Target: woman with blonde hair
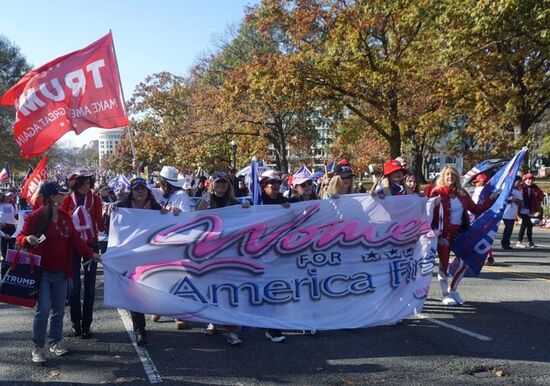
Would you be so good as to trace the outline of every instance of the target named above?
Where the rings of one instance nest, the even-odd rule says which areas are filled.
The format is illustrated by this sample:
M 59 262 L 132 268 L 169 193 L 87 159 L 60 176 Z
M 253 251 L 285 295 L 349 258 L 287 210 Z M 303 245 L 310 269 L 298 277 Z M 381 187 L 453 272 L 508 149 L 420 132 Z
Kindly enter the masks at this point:
M 450 284 L 448 282 L 448 271 L 451 246 L 459 232 L 466 231 L 470 225 L 468 211 L 478 215 L 488 208 L 497 192 L 493 193 L 490 198 L 476 205 L 467 191 L 463 189 L 460 183 L 460 177 L 456 169 L 451 166 L 444 166 L 437 180 L 435 188 L 431 192 L 430 197 L 439 197 L 440 199 L 434 211 L 434 226 L 440 230 L 437 249 L 439 260 L 439 268 L 438 277 L 443 296 L 442 304 L 453 306 L 465 302 L 456 290 L 468 266 L 459 256 L 455 256 L 459 261 L 458 268 Z
M 334 173 L 333 177 L 329 180 L 328 185 L 325 191 L 322 196 L 323 199 L 330 198 L 336 198 L 340 195 L 349 194 L 353 192 L 353 179 L 354 175 L 352 171 L 351 166 L 347 160 L 342 160 L 334 167 Z

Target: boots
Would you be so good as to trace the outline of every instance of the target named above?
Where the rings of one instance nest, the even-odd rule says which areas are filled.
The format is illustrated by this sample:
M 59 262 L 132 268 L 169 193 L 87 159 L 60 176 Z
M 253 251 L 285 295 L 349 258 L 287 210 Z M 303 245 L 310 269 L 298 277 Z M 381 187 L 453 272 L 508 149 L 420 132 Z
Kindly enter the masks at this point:
M 450 296 L 449 291 L 448 282 L 448 278 L 446 274 L 440 271 L 438 273 L 438 277 L 439 283 L 441 287 L 442 293 L 442 298 L 443 296 L 442 303 L 445 305 L 449 306 L 453 306 L 457 305 L 457 304 L 456 300 L 452 297 Z

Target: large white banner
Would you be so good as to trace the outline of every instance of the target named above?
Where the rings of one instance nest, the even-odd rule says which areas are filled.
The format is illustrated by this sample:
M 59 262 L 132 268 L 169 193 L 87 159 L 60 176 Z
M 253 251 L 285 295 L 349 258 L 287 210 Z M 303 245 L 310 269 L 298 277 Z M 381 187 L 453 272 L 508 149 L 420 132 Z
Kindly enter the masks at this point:
M 430 230 L 426 199 L 418 196 L 403 196 L 375 199 L 367 195 L 349 195 L 336 199 L 295 203 L 286 209 L 279 205 L 257 206 L 245 209 L 239 206 L 182 214 L 178 216 L 145 210 L 120 209 L 112 214 L 108 251 L 103 257 L 105 269 L 105 304 L 144 313 L 164 315 L 193 321 L 287 329 L 314 329 L 321 330 L 363 327 L 391 323 L 420 312 L 429 290 L 435 259 L 436 238 Z

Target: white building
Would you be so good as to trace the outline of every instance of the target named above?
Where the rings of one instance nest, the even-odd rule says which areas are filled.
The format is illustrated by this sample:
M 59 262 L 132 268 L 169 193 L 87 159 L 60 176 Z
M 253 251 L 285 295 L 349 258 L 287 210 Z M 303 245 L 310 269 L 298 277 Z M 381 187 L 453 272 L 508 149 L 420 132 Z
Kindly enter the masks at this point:
M 116 147 L 119 143 L 121 137 L 124 132 L 124 129 L 110 129 L 108 130 L 101 130 L 98 135 L 99 147 L 98 146 L 99 154 L 99 159 L 100 163 L 107 155 L 113 154 Z

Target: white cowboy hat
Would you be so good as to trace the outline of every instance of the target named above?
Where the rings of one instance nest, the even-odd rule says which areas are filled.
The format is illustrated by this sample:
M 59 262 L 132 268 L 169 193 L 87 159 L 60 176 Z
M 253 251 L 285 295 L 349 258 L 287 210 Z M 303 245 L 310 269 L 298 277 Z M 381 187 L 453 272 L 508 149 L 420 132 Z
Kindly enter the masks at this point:
M 186 180 L 185 176 L 181 175 L 175 167 L 169 166 L 165 166 L 161 169 L 160 176 L 162 177 L 171 185 L 179 188 L 183 186 L 186 181 Z

